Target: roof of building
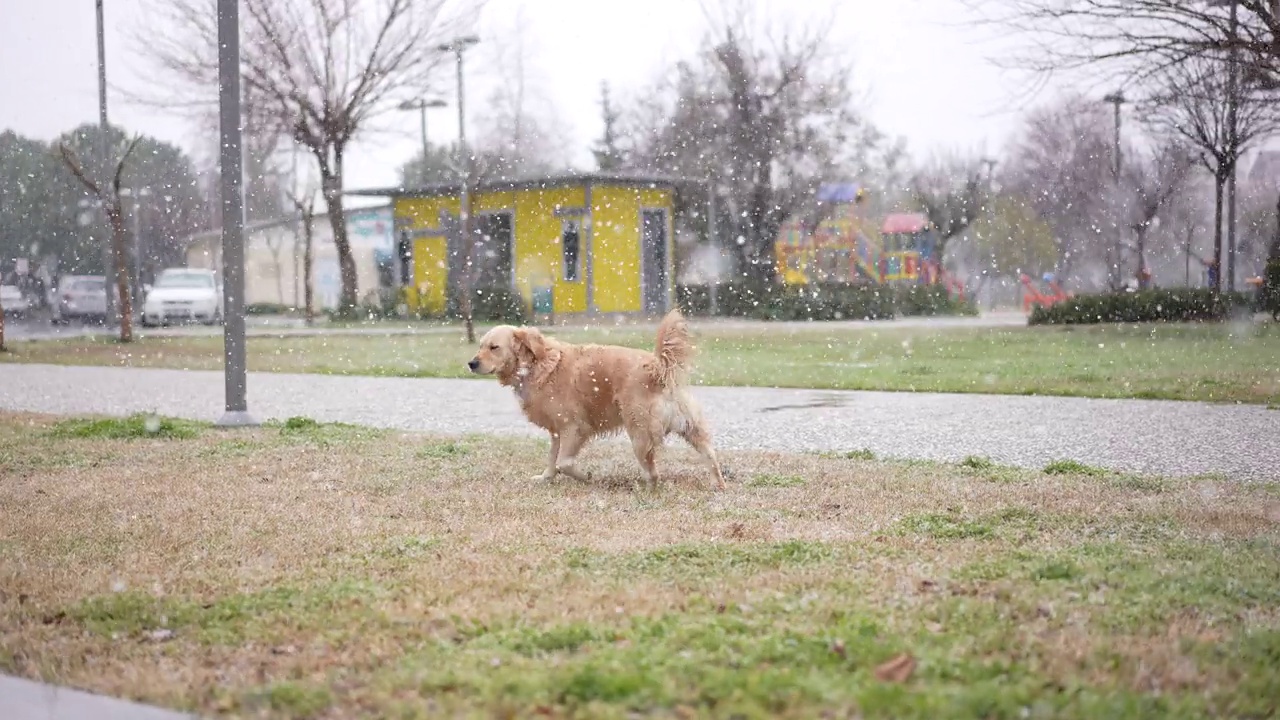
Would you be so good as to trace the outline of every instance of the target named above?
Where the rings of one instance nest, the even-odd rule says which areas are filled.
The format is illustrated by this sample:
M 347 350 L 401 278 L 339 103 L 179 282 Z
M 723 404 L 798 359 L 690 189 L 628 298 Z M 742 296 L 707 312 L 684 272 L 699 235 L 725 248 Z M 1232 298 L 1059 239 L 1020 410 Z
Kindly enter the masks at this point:
M 820 202 L 851 203 L 859 200 L 863 191 L 863 187 L 856 183 L 828 183 L 819 186 L 816 195 L 816 200 Z
M 899 213 L 886 216 L 881 232 L 885 234 L 908 233 L 916 233 L 924 230 L 929 226 L 929 221 L 925 215 L 917 213 Z
M 1247 175 L 1247 179 L 1251 182 L 1262 182 L 1273 181 L 1280 178 L 1280 150 L 1262 150 L 1256 155 Z
M 560 175 L 518 179 L 497 180 L 482 182 L 475 187 L 474 192 L 506 191 L 524 189 L 559 187 L 586 184 L 611 184 L 616 185 L 673 187 L 679 185 L 702 182 L 663 176 L 619 173 L 573 173 Z M 428 197 L 459 194 L 461 190 L 461 184 L 456 182 L 409 187 L 404 186 L 344 191 L 348 195 L 362 196 L 407 197 Z

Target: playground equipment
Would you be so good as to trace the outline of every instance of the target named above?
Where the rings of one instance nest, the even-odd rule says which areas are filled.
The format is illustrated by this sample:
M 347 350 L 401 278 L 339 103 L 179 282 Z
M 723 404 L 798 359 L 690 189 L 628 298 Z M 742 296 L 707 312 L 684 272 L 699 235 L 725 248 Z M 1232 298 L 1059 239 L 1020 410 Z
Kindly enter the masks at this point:
M 937 233 L 925 216 L 917 213 L 889 214 L 878 227 L 862 212 L 867 191 L 855 184 L 828 184 L 820 187 L 817 194 L 818 210 L 815 216 L 807 219 L 792 219 L 781 228 L 776 246 L 779 277 L 788 285 L 815 283 L 868 283 L 901 285 L 918 284 L 944 284 L 952 295 L 964 299 L 964 284 L 944 271 L 937 256 Z
M 1048 292 L 1043 292 L 1036 287 L 1031 277 L 1025 274 L 1020 274 L 1020 280 L 1023 286 L 1023 312 L 1029 312 L 1036 305 L 1047 307 L 1071 298 L 1072 294 L 1063 290 L 1052 274 L 1046 273 L 1042 280 L 1048 288 Z

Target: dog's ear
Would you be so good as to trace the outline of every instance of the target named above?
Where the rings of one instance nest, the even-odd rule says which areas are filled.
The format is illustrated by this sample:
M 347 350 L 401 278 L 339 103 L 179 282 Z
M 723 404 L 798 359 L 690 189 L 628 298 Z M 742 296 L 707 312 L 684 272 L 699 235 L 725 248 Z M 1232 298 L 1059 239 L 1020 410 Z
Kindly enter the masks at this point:
M 530 365 L 535 364 L 545 356 L 547 349 L 546 339 L 537 328 L 517 328 L 513 334 L 513 342 L 516 356 L 524 364 Z

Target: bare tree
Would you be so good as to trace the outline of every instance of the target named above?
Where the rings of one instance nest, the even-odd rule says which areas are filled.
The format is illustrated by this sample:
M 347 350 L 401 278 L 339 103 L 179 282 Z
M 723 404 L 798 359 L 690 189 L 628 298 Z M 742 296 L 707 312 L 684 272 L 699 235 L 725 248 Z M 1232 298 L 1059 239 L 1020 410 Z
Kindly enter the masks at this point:
M 1236 90 L 1228 67 L 1221 59 L 1197 56 L 1165 70 L 1159 77 L 1159 88 L 1144 102 L 1145 120 L 1158 132 L 1168 137 L 1177 138 L 1195 148 L 1199 161 L 1215 176 L 1214 215 L 1215 220 L 1213 261 L 1215 269 L 1220 268 L 1223 246 L 1222 223 L 1224 190 L 1245 150 L 1256 141 L 1280 130 L 1280 113 L 1270 99 L 1253 89 Z M 1214 288 L 1221 291 L 1223 278 L 1220 271 L 1215 274 Z M 1228 101 L 1234 93 L 1237 97 L 1234 103 Z
M 122 176 L 129 159 L 141 137 L 136 135 L 126 145 L 115 164 L 109 185 L 105 186 L 85 171 L 75 153 L 67 143 L 61 141 L 58 146 L 60 155 L 67 167 L 81 184 L 100 201 L 112 229 L 111 255 L 120 315 L 120 342 L 127 343 L 133 341 L 133 305 L 126 250 L 127 242 L 127 232 L 122 204 L 121 189 Z
M 611 98 L 608 83 L 602 83 L 600 100 L 601 116 L 603 127 L 602 135 L 592 150 L 598 169 L 604 172 L 610 172 L 618 170 L 626 163 L 625 153 L 620 144 L 619 131 L 619 125 L 621 121 L 621 115 Z
M 941 267 L 948 244 L 963 233 L 984 213 L 988 199 L 988 189 L 984 177 L 981 159 L 958 156 L 934 159 L 931 166 L 917 173 L 911 181 L 912 195 L 938 233 L 937 260 Z
M 1137 260 L 1137 277 L 1140 289 L 1147 289 L 1151 279 L 1147 259 L 1149 234 L 1158 218 L 1188 186 L 1194 161 L 1193 156 L 1180 142 L 1162 142 L 1145 156 L 1131 152 L 1127 155 L 1130 159 L 1125 172 L 1125 184 L 1133 189 L 1134 201 L 1131 208 L 1129 229 L 1133 231 L 1134 241 L 1127 246 L 1135 253 Z
M 312 325 L 315 319 L 313 273 L 314 249 L 314 227 L 316 211 L 316 194 L 312 188 L 301 192 L 287 191 L 288 198 L 298 215 L 303 244 L 302 269 L 303 282 L 304 316 L 307 325 Z M 298 239 L 295 234 L 294 241 L 296 245 Z
M 401 101 L 420 94 L 428 85 L 428 76 L 443 57 L 429 51 L 462 15 L 446 21 L 448 0 L 243 0 L 242 72 L 246 97 L 255 97 L 264 113 L 311 153 L 317 162 L 342 277 L 340 311 L 353 312 L 358 302 L 357 271 L 348 239 L 342 192 L 346 158 L 351 142 L 369 130 L 378 117 L 394 110 Z M 148 7 L 149 24 L 140 48 L 179 89 L 179 96 L 168 100 L 183 106 L 207 106 L 217 84 L 215 4 L 210 0 L 154 0 Z M 479 11 L 478 3 L 468 3 L 464 15 L 468 17 Z
M 1208 57 L 1224 58 L 1229 51 L 1236 51 L 1247 75 L 1256 81 L 1275 76 L 1280 69 L 1280 0 L 967 0 L 984 22 L 1019 31 L 1028 44 L 1008 60 L 1010 64 L 1049 75 L 1082 68 L 1105 72 L 1140 84 L 1189 59 Z
M 810 200 L 818 183 L 840 176 L 861 175 L 867 168 L 866 155 L 878 137 L 853 109 L 852 69 L 828 42 L 829 20 L 797 28 L 778 22 L 760 22 L 752 13 L 751 3 L 726 1 L 718 15 L 705 7 L 713 28 L 699 55 L 676 66 L 673 73 L 643 95 L 630 115 L 635 143 L 633 162 L 638 169 L 684 178 L 709 179 L 728 226 L 724 232 L 743 280 L 764 289 L 775 281 L 774 247 L 780 226 Z
M 1037 215 L 1051 225 L 1057 250 L 1056 274 L 1065 278 L 1084 269 L 1092 271 L 1110 246 L 1103 247 L 1105 233 L 1115 230 L 1118 223 L 1115 213 L 1116 195 L 1111 169 L 1114 150 L 1109 119 L 1099 104 L 1080 97 L 1067 97 L 1060 101 L 1032 110 L 1024 122 L 1024 127 L 1004 163 L 1001 181 L 1005 193 L 1024 198 Z
M 499 30 L 496 40 L 480 47 L 488 56 L 486 63 L 499 80 L 481 117 L 476 142 L 471 149 L 476 182 L 549 174 L 564 167 L 563 159 L 569 155 L 569 142 L 558 129 L 565 125 L 558 116 L 556 104 L 545 91 L 545 82 L 537 62 L 536 33 L 522 5 L 514 15 L 510 26 Z

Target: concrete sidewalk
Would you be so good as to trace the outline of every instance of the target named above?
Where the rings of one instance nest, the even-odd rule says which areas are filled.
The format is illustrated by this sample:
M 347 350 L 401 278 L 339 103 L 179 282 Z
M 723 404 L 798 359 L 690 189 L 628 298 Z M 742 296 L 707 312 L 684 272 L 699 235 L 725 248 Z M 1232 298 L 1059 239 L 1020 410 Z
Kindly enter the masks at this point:
M 880 456 L 956 461 L 973 454 L 1006 464 L 1038 468 L 1053 460 L 1068 459 L 1120 471 L 1173 476 L 1216 473 L 1243 480 L 1276 479 L 1280 460 L 1280 412 L 1258 406 L 1162 401 L 956 394 L 792 390 L 788 389 L 700 387 L 693 390 L 702 403 L 720 448 L 784 451 L 844 451 L 867 448 Z M 248 389 L 250 412 L 261 421 L 295 416 L 449 435 L 473 433 L 540 435 L 523 417 L 511 392 L 491 380 L 421 379 L 250 373 Z M 220 372 L 12 364 L 0 366 L 0 409 L 53 413 L 119 415 L 146 412 L 211 421 L 222 415 L 225 382 Z
M 0 674 L 0 719 L 7 720 L 194 720 L 195 716 L 76 690 L 49 685 Z

